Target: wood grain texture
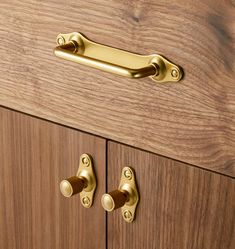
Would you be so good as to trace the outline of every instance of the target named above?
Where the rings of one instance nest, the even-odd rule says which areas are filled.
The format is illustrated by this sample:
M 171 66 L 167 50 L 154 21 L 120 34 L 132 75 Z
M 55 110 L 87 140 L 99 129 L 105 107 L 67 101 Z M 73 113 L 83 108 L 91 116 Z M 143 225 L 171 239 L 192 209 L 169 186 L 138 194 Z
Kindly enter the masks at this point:
M 153 249 L 159 248 L 164 249 L 231 249 L 235 248 L 235 180 L 229 177 L 224 176 L 194 167 L 178 162 L 112 142 L 108 142 L 108 190 L 110 191 L 117 188 L 121 171 L 124 166 L 131 166 L 135 170 L 140 196 L 140 200 L 135 221 L 131 224 L 126 223 L 121 216 L 120 210 L 116 210 L 112 213 L 108 214 L 108 249 L 140 249 L 144 248 Z
M 105 216 L 104 212 L 100 206 L 100 198 L 105 190 L 105 148 L 106 144 L 105 140 L 54 124 L 1 108 L 0 111 L 0 174 L 1 178 L 0 185 L 0 249 L 47 249 L 51 248 L 56 249 L 98 248 L 105 249 Z M 69 198 L 63 197 L 59 190 L 59 184 L 61 180 L 73 175 L 77 172 L 80 154 L 85 152 L 92 155 L 97 176 L 99 180 L 94 204 L 90 209 L 86 209 L 81 206 L 79 195 Z M 94 235 L 96 239 L 90 239 Z
M 105 0 L 93 1 L 31 0 L 11 1 L 1 0 L 0 5 L 0 52 L 1 56 L 0 67 L 1 81 L 0 104 L 15 109 L 124 143 L 229 175 L 235 176 L 235 14 L 235 1 L 216 1 L 212 0 L 188 1 L 157 1 L 153 0 L 123 1 Z M 160 53 L 184 68 L 185 78 L 179 83 L 157 84 L 149 79 L 129 80 L 92 69 L 56 58 L 52 53 L 57 33 L 80 31 L 90 38 L 98 42 L 142 54 Z

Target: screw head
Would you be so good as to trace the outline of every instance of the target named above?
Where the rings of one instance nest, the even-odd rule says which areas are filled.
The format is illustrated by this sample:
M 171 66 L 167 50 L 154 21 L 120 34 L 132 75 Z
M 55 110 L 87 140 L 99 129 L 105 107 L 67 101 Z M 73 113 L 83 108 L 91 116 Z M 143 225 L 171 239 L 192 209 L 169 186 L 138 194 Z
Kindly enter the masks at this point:
M 88 196 L 86 196 L 82 198 L 82 203 L 84 207 L 90 207 L 91 203 L 91 202 Z
M 57 41 L 58 45 L 64 45 L 65 44 L 65 40 L 64 37 L 60 36 L 57 38 Z
M 133 216 L 131 212 L 128 210 L 124 210 L 123 215 L 123 219 L 124 217 L 125 221 L 130 222 L 133 220 Z
M 174 68 L 173 70 L 172 68 L 171 75 L 172 77 L 176 79 L 179 77 L 179 73 L 178 69 Z
M 125 171 L 124 169 L 124 174 L 125 178 L 129 179 L 128 180 L 132 179 L 132 173 L 130 169 L 126 169 Z
M 88 167 L 90 163 L 90 160 L 89 159 L 86 155 L 82 157 L 82 163 L 86 166 Z

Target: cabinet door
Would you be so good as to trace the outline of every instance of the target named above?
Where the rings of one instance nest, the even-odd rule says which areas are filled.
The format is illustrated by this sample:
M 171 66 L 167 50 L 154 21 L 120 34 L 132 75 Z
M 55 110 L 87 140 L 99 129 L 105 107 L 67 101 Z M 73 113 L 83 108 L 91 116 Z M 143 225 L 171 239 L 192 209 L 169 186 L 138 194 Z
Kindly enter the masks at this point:
M 135 170 L 140 196 L 140 201 L 138 207 L 135 221 L 131 224 L 127 223 L 123 220 L 119 209 L 113 212 L 108 214 L 108 249 L 158 249 L 235 249 L 235 180 L 231 178 L 208 171 L 179 162 L 113 142 L 108 142 L 108 191 L 117 188 L 122 167 L 127 166 L 131 166 Z
M 1 179 L 0 184 L 0 249 L 50 249 L 74 249 L 101 248 L 105 249 L 105 215 L 100 205 L 100 196 L 105 190 L 105 160 L 106 140 L 52 123 L 2 108 L 0 108 L 0 175 Z M 61 180 L 76 174 L 79 163 L 79 158 L 82 153 L 89 153 L 93 158 L 96 175 L 99 182 L 95 196 L 95 201 L 92 207 L 88 209 L 83 208 L 80 202 L 79 194 L 69 198 L 63 197 L 59 190 L 59 184 Z

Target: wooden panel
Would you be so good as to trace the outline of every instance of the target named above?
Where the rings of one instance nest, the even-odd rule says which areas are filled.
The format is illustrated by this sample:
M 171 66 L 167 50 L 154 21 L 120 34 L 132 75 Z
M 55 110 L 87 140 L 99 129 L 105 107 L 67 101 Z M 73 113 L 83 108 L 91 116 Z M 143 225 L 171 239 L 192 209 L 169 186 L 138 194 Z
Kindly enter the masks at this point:
M 164 249 L 168 249 L 172 248 L 177 249 L 235 249 L 235 180 L 231 178 L 207 171 L 196 168 L 182 163 L 115 143 L 109 141 L 108 146 L 108 187 L 109 191 L 115 189 L 118 185 L 122 167 L 128 165 L 133 167 L 136 173 L 140 195 L 140 200 L 137 212 L 136 220 L 131 224 L 126 223 L 122 218 L 119 209 L 108 215 L 108 248 L 111 249 L 140 249 L 144 248 L 153 249 L 159 248 Z
M 54 124 L 1 108 L 0 111 L 0 174 L 1 178 L 0 185 L 0 248 L 9 249 L 32 249 L 53 248 L 57 249 L 98 248 L 105 249 L 105 215 L 100 206 L 100 199 L 101 195 L 105 190 L 105 182 L 101 180 L 105 178 L 105 148 L 106 144 L 105 140 Z M 99 183 L 94 206 L 87 210 L 81 206 L 79 195 L 75 196 L 70 199 L 63 197 L 59 191 L 59 181 L 72 175 L 77 171 L 80 154 L 86 152 L 93 156 L 97 176 Z M 90 240 L 91 235 L 95 236 L 97 240 Z
M 0 104 L 92 133 L 183 161 L 230 175 L 235 176 L 235 44 L 235 1 L 220 1 L 210 0 L 190 1 L 158 1 L 152 0 L 124 1 L 106 0 L 94 1 L 32 0 L 10 1 L 2 0 L 0 4 L 1 13 L 0 18 L 0 52 L 1 56 L 0 67 L 1 81 Z M 80 31 L 95 41 L 142 54 L 161 53 L 184 68 L 185 74 L 184 80 L 178 83 L 157 84 L 149 79 L 129 80 L 55 58 L 52 51 L 55 45 L 55 39 L 58 33 Z

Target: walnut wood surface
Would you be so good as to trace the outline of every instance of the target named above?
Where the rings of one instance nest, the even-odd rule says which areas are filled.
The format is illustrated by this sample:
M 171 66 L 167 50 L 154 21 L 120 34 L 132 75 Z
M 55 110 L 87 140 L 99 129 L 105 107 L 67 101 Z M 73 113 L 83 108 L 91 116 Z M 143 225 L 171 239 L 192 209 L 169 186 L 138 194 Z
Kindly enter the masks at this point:
M 0 111 L 0 174 L 1 178 L 0 185 L 0 249 L 57 249 L 98 248 L 105 249 L 105 215 L 100 205 L 100 199 L 105 190 L 105 149 L 106 143 L 104 139 L 99 138 L 57 125 L 1 108 Z M 70 199 L 63 197 L 59 190 L 59 184 L 61 180 L 73 175 L 77 172 L 80 154 L 87 152 L 94 158 L 94 164 L 98 180 L 98 188 L 96 193 L 94 206 L 87 210 L 81 206 L 79 195 L 74 196 Z
M 98 0 L 79 1 L 45 0 L 40 1 L 32 0 L 10 1 L 2 0 L 0 4 L 0 52 L 1 56 L 0 65 L 1 82 L 0 87 L 0 105 L 6 106 L 108 138 L 229 175 L 235 176 L 235 33 L 235 0 L 229 1 L 202 0 L 198 1 L 160 1 L 150 0 L 132 1 Z M 98 42 L 142 54 L 160 53 L 184 68 L 185 78 L 179 83 L 157 84 L 149 79 L 131 80 L 112 75 L 56 58 L 52 51 L 56 44 L 55 40 L 58 33 L 64 33 L 78 31 Z
M 125 166 L 130 166 L 135 170 L 140 196 L 140 201 L 138 206 L 136 220 L 131 224 L 126 223 L 121 216 L 120 210 L 116 210 L 112 213 L 108 213 L 108 248 L 111 249 L 154 249 L 158 248 L 165 249 L 235 249 L 235 180 L 229 177 L 224 176 L 194 167 L 178 162 L 112 142 L 108 142 L 108 190 L 110 191 L 117 188 L 120 179 L 121 169 Z

